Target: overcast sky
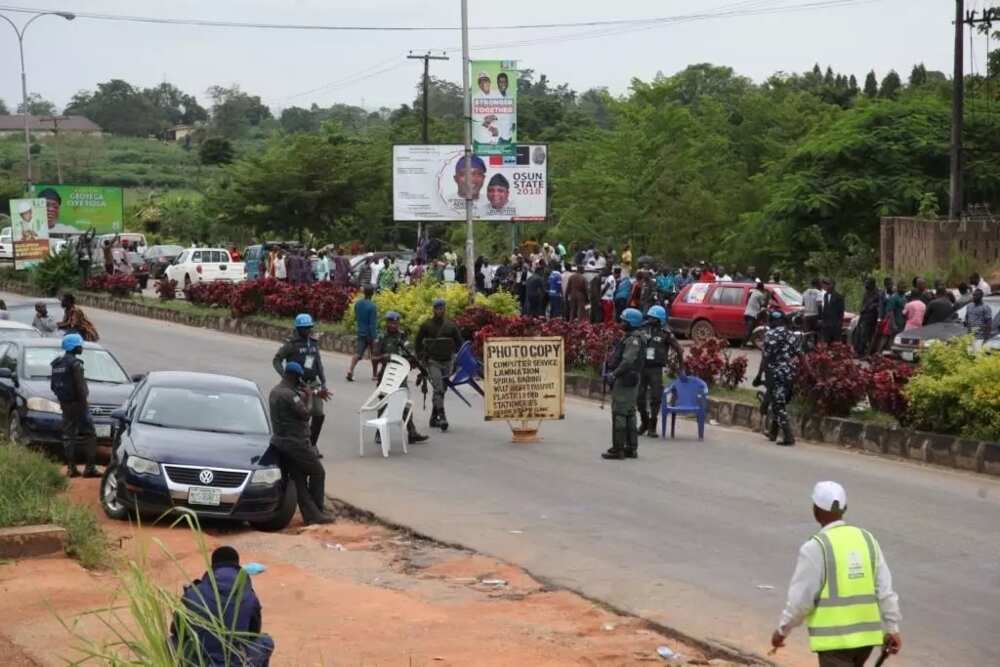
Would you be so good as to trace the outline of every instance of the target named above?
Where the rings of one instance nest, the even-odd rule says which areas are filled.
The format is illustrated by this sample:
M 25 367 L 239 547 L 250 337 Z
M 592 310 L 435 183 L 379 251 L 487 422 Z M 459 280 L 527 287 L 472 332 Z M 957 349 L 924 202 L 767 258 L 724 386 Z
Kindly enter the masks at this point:
M 205 91 L 210 85 L 236 83 L 276 109 L 296 105 L 344 103 L 394 107 L 412 101 L 422 63 L 404 59 L 409 50 L 452 49 L 450 62 L 432 62 L 432 74 L 458 81 L 461 77 L 460 32 L 330 32 L 200 27 L 111 22 L 82 18 L 69 22 L 57 17 L 42 17 L 30 27 L 25 42 L 29 88 L 62 107 L 76 91 L 116 77 L 144 87 L 168 81 L 193 94 L 207 107 Z M 880 77 L 893 67 L 905 78 L 914 63 L 923 61 L 929 69 L 951 72 L 953 2 L 949 0 L 869 0 L 850 5 L 806 11 L 683 22 L 584 39 L 566 39 L 596 28 L 556 28 L 540 30 L 474 30 L 471 34 L 473 57 L 509 59 L 580 91 L 601 85 L 617 95 L 626 91 L 631 78 L 651 79 L 659 71 L 669 74 L 702 61 L 731 66 L 739 73 L 760 80 L 777 71 L 804 71 L 817 62 L 861 78 L 873 67 Z M 334 25 L 459 26 L 460 0 L 174 0 L 167 2 L 147 0 L 19 0 L 12 6 L 152 17 Z M 801 4 L 809 0 L 469 0 L 472 26 L 664 17 L 710 12 L 721 7 L 760 8 Z M 13 30 L 0 20 L 0 96 L 12 109 L 20 98 L 17 48 Z M 981 70 L 986 42 L 976 39 L 977 61 Z M 28 16 L 1 11 L 20 25 Z M 985 0 L 966 0 L 967 7 L 983 6 Z

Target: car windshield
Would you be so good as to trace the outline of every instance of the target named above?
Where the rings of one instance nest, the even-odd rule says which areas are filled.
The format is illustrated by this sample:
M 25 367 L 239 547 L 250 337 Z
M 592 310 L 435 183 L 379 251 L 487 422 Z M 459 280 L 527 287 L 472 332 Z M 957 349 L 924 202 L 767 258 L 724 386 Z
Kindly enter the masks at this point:
M 139 422 L 165 428 L 244 434 L 269 434 L 269 429 L 265 411 L 259 397 L 252 394 L 232 393 L 177 387 L 152 387 L 140 411 Z
M 781 285 L 773 288 L 773 291 L 777 293 L 785 305 L 790 306 L 803 306 L 803 297 L 801 293 L 795 289 L 786 285 Z
M 183 252 L 183 248 L 179 246 L 156 246 L 147 251 L 147 257 L 172 256 L 176 256 Z
M 105 350 L 85 348 L 81 356 L 84 366 L 84 376 L 87 381 L 115 384 L 125 384 L 131 381 L 129 377 L 111 354 Z M 24 377 L 32 379 L 43 379 L 51 377 L 51 362 L 63 354 L 61 349 L 54 347 L 29 347 L 24 350 Z
M 39 338 L 43 336 L 39 331 L 30 328 L 26 329 L 18 328 L 0 328 L 0 341 L 9 340 L 20 340 L 32 338 Z

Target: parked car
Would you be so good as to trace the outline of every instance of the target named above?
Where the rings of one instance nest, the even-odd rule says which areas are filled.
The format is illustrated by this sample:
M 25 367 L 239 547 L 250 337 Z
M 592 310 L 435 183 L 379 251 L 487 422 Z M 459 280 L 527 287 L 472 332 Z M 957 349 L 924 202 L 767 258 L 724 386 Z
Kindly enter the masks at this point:
M 670 310 L 669 324 L 674 334 L 691 338 L 698 343 L 711 338 L 723 338 L 731 340 L 744 340 L 746 335 L 746 326 L 743 318 L 750 291 L 753 287 L 751 283 L 719 282 L 715 283 L 692 283 L 685 286 L 673 301 Z M 766 288 L 771 292 L 770 308 L 778 308 L 789 315 L 802 310 L 802 295 L 793 288 L 778 284 L 767 284 Z
M 0 343 L 0 418 L 6 421 L 8 438 L 12 443 L 41 445 L 61 451 L 61 408 L 50 388 L 51 362 L 63 353 L 60 340 L 53 338 L 33 338 Z M 110 447 L 112 435 L 111 413 L 125 401 L 133 388 L 133 380 L 110 352 L 97 343 L 85 343 L 82 356 L 89 393 L 90 410 L 98 440 L 99 446 Z
M 14 320 L 0 320 L 0 342 L 34 338 L 41 338 L 43 334 L 29 324 L 25 324 Z
M 191 248 L 185 250 L 165 272 L 166 277 L 177 282 L 179 287 L 187 287 L 194 283 L 221 281 L 236 282 L 244 280 L 245 276 L 245 266 L 243 262 L 232 262 L 228 251 L 222 248 Z
M 112 414 L 117 423 L 114 452 L 100 487 L 100 500 L 107 516 L 123 520 L 131 512 L 158 514 L 177 508 L 187 508 L 200 516 L 246 521 L 259 530 L 278 531 L 290 524 L 297 502 L 294 484 L 281 471 L 278 454 L 270 444 L 271 427 L 258 386 L 249 381 L 224 375 L 174 371 L 149 373 L 137 386 L 125 405 Z
M 149 269 L 149 276 L 153 279 L 157 280 L 163 278 L 166 270 L 176 258 L 180 256 L 183 252 L 183 247 L 176 245 L 156 245 L 147 249 L 145 256 Z
M 94 238 L 94 246 L 95 256 L 98 256 L 100 251 L 105 241 L 113 241 L 117 240 L 123 244 L 128 243 L 129 247 L 146 247 L 146 242 L 145 235 L 141 233 L 131 232 L 123 232 L 115 234 L 105 234 L 99 235 Z
M 297 251 L 302 249 L 302 244 L 297 241 L 270 241 L 260 244 L 252 245 L 245 248 L 243 252 L 243 261 L 246 267 L 245 270 L 247 280 L 259 279 L 265 277 L 266 256 L 269 251 L 273 249 L 280 249 Z
M 921 351 L 937 343 L 949 340 L 970 333 L 964 325 L 964 319 L 967 305 L 957 310 L 950 320 L 908 330 L 901 332 L 895 336 L 890 351 L 890 355 L 905 361 L 914 362 L 918 360 Z M 995 315 L 1000 311 L 1000 295 L 985 296 L 983 302 L 989 306 Z
M 137 252 L 129 251 L 126 254 L 129 265 L 131 268 L 133 277 L 136 278 L 140 290 L 144 290 L 148 285 L 150 274 L 149 265 L 145 258 Z

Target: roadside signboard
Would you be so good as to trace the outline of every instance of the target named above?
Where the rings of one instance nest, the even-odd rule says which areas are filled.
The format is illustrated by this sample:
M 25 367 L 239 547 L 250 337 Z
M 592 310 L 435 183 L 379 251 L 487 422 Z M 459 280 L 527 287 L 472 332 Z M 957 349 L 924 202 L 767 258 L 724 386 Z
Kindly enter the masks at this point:
M 465 200 L 460 193 L 468 192 L 473 202 L 473 219 L 484 221 L 544 221 L 547 214 L 547 189 L 548 150 L 546 145 L 517 145 L 513 155 L 471 156 L 471 186 L 465 187 L 464 147 L 460 145 L 396 145 L 393 149 L 393 214 L 396 221 L 465 221 Z
M 485 340 L 483 354 L 484 374 L 485 420 L 530 421 L 564 419 L 564 340 L 560 337 L 498 337 Z
M 10 214 L 14 263 L 15 270 L 28 269 L 44 260 L 49 254 L 49 230 L 47 222 L 46 200 L 39 198 L 34 199 L 10 199 Z
M 80 234 L 94 228 L 98 234 L 120 233 L 124 231 L 124 201 L 122 188 L 114 187 L 67 185 L 52 185 L 40 184 L 34 186 L 32 195 L 46 200 L 48 215 L 48 225 L 50 234 L 63 235 Z
M 516 115 L 518 71 L 516 61 L 488 60 L 475 60 L 470 62 L 471 74 L 470 80 L 471 114 L 474 153 L 478 155 L 514 155 L 517 143 L 517 130 Z

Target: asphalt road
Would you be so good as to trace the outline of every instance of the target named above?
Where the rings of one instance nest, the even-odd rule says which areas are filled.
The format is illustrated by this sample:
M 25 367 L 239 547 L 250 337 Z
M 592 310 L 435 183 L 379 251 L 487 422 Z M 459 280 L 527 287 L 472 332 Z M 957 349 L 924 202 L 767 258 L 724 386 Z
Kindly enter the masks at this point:
M 598 454 L 608 446 L 610 414 L 589 401 L 568 398 L 565 421 L 544 423 L 542 443 L 512 445 L 505 423 L 483 423 L 479 399 L 472 394 L 473 410 L 449 396 L 447 404 L 452 429 L 385 461 L 370 444 L 364 458 L 358 456 L 357 409 L 373 388 L 368 364 L 360 365 L 353 385 L 343 380 L 348 358 L 328 353 L 325 357 L 334 397 L 321 443 L 328 474 L 328 493 L 438 539 L 462 544 L 528 568 L 539 577 L 692 634 L 716 639 L 762 654 L 781 608 L 798 547 L 814 530 L 808 494 L 818 479 L 840 480 L 849 492 L 850 520 L 871 530 L 881 543 L 894 576 L 903 611 L 904 654 L 890 662 L 896 665 L 997 665 L 994 634 L 1000 622 L 1000 480 L 892 461 L 802 443 L 791 449 L 773 447 L 756 434 L 710 426 L 704 443 L 693 438 L 694 424 L 682 423 L 677 441 L 642 439 L 639 461 L 603 462 Z M 89 313 L 107 345 L 131 372 L 165 369 L 229 373 L 256 380 L 267 392 L 276 380 L 270 363 L 277 344 L 91 309 Z M 779 657 L 784 664 L 810 664 L 802 629 Z M 25 298 L 3 294 L 11 304 Z

